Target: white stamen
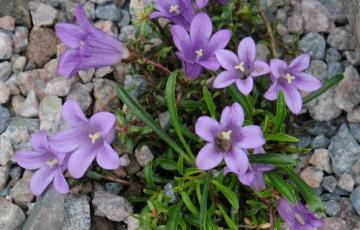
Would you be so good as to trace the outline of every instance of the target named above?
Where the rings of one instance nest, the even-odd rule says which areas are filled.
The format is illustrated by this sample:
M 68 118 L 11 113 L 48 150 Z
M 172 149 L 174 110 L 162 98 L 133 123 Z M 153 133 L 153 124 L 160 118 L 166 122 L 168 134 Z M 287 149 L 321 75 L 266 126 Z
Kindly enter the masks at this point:
M 245 70 L 244 64 L 246 63 L 242 62 L 241 63 L 235 66 L 234 68 L 241 71 L 242 72 L 246 71 Z
M 55 167 L 57 165 L 58 161 L 57 159 L 52 159 L 54 160 L 50 160 L 45 163 L 51 168 Z
M 180 14 L 179 7 L 177 4 L 174 4 L 170 6 L 169 12 L 172 13 Z
M 94 144 L 100 137 L 101 139 L 102 134 L 101 136 L 101 132 L 97 132 L 93 134 L 89 134 L 89 138 L 90 138 L 92 143 Z
M 232 130 L 228 130 L 230 131 L 225 131 L 220 133 L 219 138 L 222 140 L 230 140 L 231 138 Z
M 288 73 L 283 77 L 286 79 L 289 85 L 293 80 L 295 80 L 295 76 L 292 75 Z
M 295 217 L 298 222 L 302 225 L 306 224 L 305 223 L 305 222 L 301 215 L 297 213 L 295 213 Z
M 195 51 L 197 61 L 198 60 L 204 55 L 203 53 L 203 49 L 199 49 Z

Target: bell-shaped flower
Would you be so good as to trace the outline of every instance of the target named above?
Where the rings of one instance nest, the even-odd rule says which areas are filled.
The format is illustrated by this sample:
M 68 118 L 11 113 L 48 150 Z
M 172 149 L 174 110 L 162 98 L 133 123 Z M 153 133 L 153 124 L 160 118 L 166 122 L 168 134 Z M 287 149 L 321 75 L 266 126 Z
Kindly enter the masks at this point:
M 49 145 L 47 133 L 43 131 L 39 131 L 39 132 L 32 134 L 30 141 L 33 149 L 32 151 L 22 151 L 16 152 L 15 157 L 15 161 L 22 167 L 26 169 L 31 170 L 38 169 L 33 175 L 30 182 L 30 190 L 34 195 L 38 196 L 53 182 L 55 190 L 61 193 L 68 193 L 69 189 L 69 186 L 62 173 L 66 170 L 69 154 L 65 153 L 58 153 L 53 150 Z
M 237 174 L 239 181 L 243 184 L 251 187 L 256 191 L 258 192 L 266 188 L 264 180 L 264 172 L 274 169 L 275 168 L 271 165 L 267 164 L 249 164 L 249 166 L 246 172 L 242 174 L 241 175 L 241 170 L 240 166 L 235 172 L 231 170 L 227 167 L 224 168 L 224 174 L 226 174 L 230 172 Z M 254 154 L 260 154 L 264 153 L 264 149 L 261 147 L 254 149 Z
M 238 55 L 228 50 L 223 49 L 216 52 L 216 57 L 220 64 L 225 70 L 219 74 L 216 78 L 214 82 L 214 88 L 224 88 L 234 83 L 242 94 L 247 95 L 252 91 L 254 84 L 254 78 L 268 73 L 270 72 L 270 68 L 268 64 L 263 61 L 256 60 L 256 48 L 254 40 L 250 37 L 245 37 L 240 43 L 238 47 Z
M 220 122 L 219 122 L 208 116 L 203 116 L 198 119 L 195 126 L 195 133 L 208 142 L 199 152 L 196 159 L 196 165 L 199 169 L 206 170 L 211 169 L 219 165 L 224 158 L 228 168 L 232 171 L 236 171 L 243 175 L 248 169 L 249 163 L 247 155 L 243 149 L 256 148 L 262 146 L 265 142 L 261 129 L 259 126 L 252 125 L 243 127 L 244 115 L 243 109 L 238 103 L 234 103 L 231 107 L 227 106 L 222 112 Z
M 63 104 L 63 120 L 72 127 L 61 132 L 50 138 L 50 146 L 58 152 L 72 152 L 72 153 L 69 159 L 68 170 L 71 176 L 75 178 L 79 178 L 83 176 L 90 165 L 95 158 L 100 167 L 110 170 L 120 168 L 120 159 L 117 153 L 110 145 L 115 137 L 115 124 L 116 120 L 114 114 L 107 112 L 100 112 L 96 113 L 89 119 L 86 118 L 79 105 L 75 101 L 69 100 Z
M 318 79 L 311 75 L 302 71 L 306 70 L 309 66 L 310 60 L 310 56 L 307 54 L 302 54 L 292 61 L 289 66 L 284 60 L 275 59 L 271 60 L 270 64 L 272 85 L 264 95 L 265 98 L 269 100 L 276 100 L 278 96 L 279 91 L 282 91 L 284 93 L 285 101 L 288 107 L 292 113 L 297 114 L 301 113 L 302 105 L 302 98 L 299 92 L 299 90 L 307 92 L 311 92 L 316 90 L 321 87 L 321 83 Z
M 78 71 L 83 70 L 116 64 L 124 57 L 128 56 L 128 50 L 124 47 L 120 41 L 106 33 L 96 28 L 86 17 L 83 7 L 79 4 L 76 9 L 76 18 L 78 25 L 63 23 L 59 23 L 55 25 L 56 34 L 60 39 L 68 48 L 61 57 L 58 66 L 58 75 L 71 76 L 77 73 Z
M 277 209 L 279 214 L 281 217 L 291 230 L 313 230 L 318 228 L 323 225 L 323 221 L 315 216 L 313 212 L 306 208 L 303 204 L 299 203 L 295 204 L 291 204 L 289 201 L 284 198 L 281 198 L 278 203 Z
M 217 32 L 212 36 L 212 23 L 209 17 L 206 13 L 198 13 L 192 21 L 190 27 L 190 35 L 185 28 L 179 25 L 175 25 L 171 27 L 171 31 L 174 42 L 178 50 L 176 54 L 179 59 L 183 61 L 183 66 L 188 77 L 192 79 L 198 78 L 204 68 L 214 71 L 218 69 L 220 66 L 215 56 L 216 51 L 225 48 L 230 40 L 231 36 L 230 30 L 221 30 Z
M 156 12 L 155 10 L 150 16 L 151 19 L 158 18 L 165 18 L 169 20 L 174 24 L 179 25 L 187 29 L 187 31 L 190 27 L 190 24 L 192 20 L 195 16 L 195 12 L 192 6 L 192 4 L 191 0 L 156 0 L 155 5 Z

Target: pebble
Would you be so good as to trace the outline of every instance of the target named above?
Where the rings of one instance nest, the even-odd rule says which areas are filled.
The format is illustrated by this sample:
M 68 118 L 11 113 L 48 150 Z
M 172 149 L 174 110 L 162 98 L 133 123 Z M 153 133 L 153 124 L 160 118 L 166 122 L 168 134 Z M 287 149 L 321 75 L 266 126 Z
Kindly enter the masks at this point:
M 257 44 L 256 47 L 256 60 L 268 61 L 271 53 L 270 52 L 269 47 L 268 49 L 267 45 L 263 44 Z
M 299 48 L 302 52 L 307 53 L 314 59 L 323 59 L 325 55 L 325 52 L 326 42 L 323 36 L 323 35 L 320 34 L 316 32 L 310 32 L 305 35 L 299 42 Z
M 164 192 L 166 196 L 170 199 L 170 203 L 175 203 L 177 199 L 177 198 L 173 190 L 173 185 L 171 183 L 167 183 L 164 187 Z
M 111 193 L 103 191 L 95 191 L 92 203 L 94 207 L 96 216 L 106 217 L 110 220 L 118 222 L 124 221 L 133 211 L 133 209 L 131 203 L 124 198 L 120 196 L 115 195 Z
M 38 67 L 41 67 L 45 65 L 56 53 L 57 47 L 56 49 L 57 42 L 58 44 L 57 39 L 53 30 L 51 29 L 39 27 L 34 27 L 31 32 L 30 35 L 30 40 L 29 45 L 27 51 L 27 53 L 29 60 L 33 61 Z
M 6 61 L 2 61 L 4 62 L 0 62 L 0 83 L 3 82 L 4 82 L 8 79 L 10 75 L 12 70 L 12 66 L 10 62 Z
M 342 110 L 335 104 L 335 100 L 336 90 L 335 88 L 331 88 L 331 89 L 324 93 L 314 100 L 308 103 L 307 107 L 312 118 L 318 121 L 327 121 L 331 120 L 340 116 Z
M 342 63 L 336 62 L 332 62 L 334 63 L 329 63 L 328 66 L 328 79 L 338 74 L 343 74 L 344 71 Z
M 335 177 L 333 176 L 327 176 L 323 178 L 322 183 L 323 184 L 321 184 L 323 188 L 327 191 L 331 193 L 335 191 L 337 185 L 337 181 Z
M 97 18 L 102 19 L 114 21 L 117 21 L 121 19 L 121 13 L 115 4 L 103 4 L 105 5 L 101 5 L 97 6 L 95 13 Z
M 320 169 L 315 167 L 309 166 L 311 167 L 307 167 L 301 171 L 300 176 L 310 187 L 315 188 L 319 187 L 321 182 L 323 178 L 323 171 Z
M 19 116 L 20 109 L 22 106 L 25 100 L 25 98 L 23 96 L 19 95 L 15 95 L 12 97 L 12 101 L 11 104 L 12 108 L 17 116 L 18 114 Z
M 0 18 L 0 29 L 3 29 L 9 31 L 14 31 L 15 27 L 15 18 L 14 18 L 11 16 L 5 16 Z
M 113 182 L 107 182 L 106 184 L 105 182 L 105 187 L 106 191 L 107 191 L 113 194 L 118 195 L 123 188 L 123 186 L 121 184 Z
M 357 41 L 355 36 L 345 28 L 343 27 L 338 27 L 331 31 L 331 32 L 327 38 L 327 42 L 330 46 L 339 50 L 345 51 L 349 50 L 353 50 L 355 49 L 357 45 Z
M 137 98 L 144 94 L 146 92 L 148 83 L 143 75 L 135 74 L 137 75 L 126 75 L 124 81 L 124 86 L 125 90 L 129 93 L 129 95 L 135 98 Z
M 331 63 L 340 61 L 342 57 L 338 50 L 334 48 L 328 48 L 326 52 L 326 57 L 325 59 L 327 63 Z
M 342 219 L 338 217 L 326 217 L 328 218 L 324 218 L 324 222 L 323 226 L 320 227 L 319 230 L 349 230 L 349 228 L 346 222 Z
M 62 226 L 61 230 L 89 230 L 91 227 L 91 216 L 90 211 L 89 198 L 85 195 L 70 195 L 65 198 L 65 206 L 64 204 L 65 211 L 64 222 Z
M 351 201 L 353 206 L 359 215 L 360 215 L 360 187 L 357 188 L 351 193 L 350 198 Z
M 118 29 L 113 21 L 105 20 L 99 20 L 99 21 L 95 23 L 95 27 L 96 27 L 102 31 L 105 32 L 114 37 L 117 37 L 118 35 Z
M 28 39 L 28 31 L 27 27 L 20 26 L 15 28 L 15 31 L 12 38 L 13 39 L 14 49 L 14 53 L 18 54 L 26 50 L 27 47 L 29 42 Z
M 9 165 L 4 165 L 6 166 L 0 166 L 0 190 L 2 190 L 5 186 L 7 182 L 9 174 Z
M 81 82 L 77 82 L 73 84 L 72 85 L 70 91 L 67 97 L 66 96 L 66 100 L 73 100 L 77 102 L 79 104 L 83 111 L 85 111 L 89 108 L 93 101 L 91 95 L 90 97 L 90 92 L 89 88 L 85 85 L 80 83 Z
M 145 167 L 147 163 L 153 160 L 154 159 L 154 155 L 153 154 L 147 145 L 143 145 L 141 148 L 137 148 L 135 151 L 135 155 L 138 163 L 140 164 L 138 165 Z
M 119 108 L 120 104 L 119 97 L 118 99 L 116 88 L 117 90 L 117 85 L 114 81 L 106 79 L 101 78 L 97 78 L 93 80 L 94 86 L 94 95 L 95 99 L 94 112 L 105 111 L 112 111 L 110 110 L 115 109 Z
M 17 75 L 18 85 L 23 95 L 27 95 L 28 91 L 34 90 L 39 98 L 43 98 L 46 94 L 45 90 L 47 82 L 49 82 L 53 77 L 51 74 L 46 71 L 42 69 L 36 69 L 34 70 L 28 71 L 20 73 Z
M 128 75 L 131 68 L 131 64 L 121 63 L 120 63 L 116 65 L 114 69 L 114 77 L 117 82 L 121 84 L 125 83 L 124 82 L 125 76 Z
M 128 26 L 123 26 L 121 29 L 119 36 L 119 40 L 123 42 L 129 41 L 135 39 L 136 35 L 136 33 L 137 29 L 132 25 L 126 25 Z
M 23 71 L 25 67 L 27 60 L 25 56 L 13 56 L 11 60 L 12 65 L 12 69 L 14 73 L 18 73 Z
M 115 1 L 113 0 L 90 0 L 90 1 L 100 5 L 102 5 L 106 3 L 111 3 Z
M 355 183 L 351 175 L 347 173 L 345 173 L 341 175 L 338 182 L 338 187 L 348 192 L 352 192 L 354 188 Z
M 95 77 L 100 78 L 101 78 L 113 72 L 113 68 L 110 66 L 104 66 L 106 67 L 97 68 L 95 72 Z
M 64 77 L 57 77 L 53 79 L 52 79 L 48 82 L 47 82 L 44 93 L 48 95 L 58 96 L 62 97 L 68 95 L 68 94 L 70 91 L 72 80 Z
M 339 203 L 334 200 L 330 200 L 324 203 L 324 207 L 325 213 L 329 216 L 337 216 L 340 212 L 340 207 Z
M 34 199 L 34 196 L 30 190 L 29 183 L 30 185 L 30 180 L 33 174 L 31 171 L 27 170 L 25 170 L 23 177 L 18 181 L 16 182 L 15 186 L 11 189 L 10 196 L 14 199 L 15 203 L 21 206 L 24 206 L 29 203 Z
M 19 110 L 19 115 L 23 116 L 24 117 L 37 117 L 38 115 L 39 104 L 38 101 L 35 91 L 31 90 L 32 91 L 29 91 L 26 98 L 24 102 L 21 106 Z
M 339 84 L 336 91 L 335 102 L 338 107 L 346 111 L 351 111 L 356 105 L 360 103 L 360 93 L 358 89 L 359 87 L 360 89 L 360 76 L 358 72 L 354 66 L 350 65 L 345 69 L 344 76 L 344 78 Z
M 140 221 L 139 222 L 139 217 L 137 218 L 133 216 L 129 216 L 125 221 L 127 224 L 127 229 L 130 230 L 135 230 L 139 229 Z
M 91 82 L 92 79 L 95 73 L 95 68 L 91 68 L 87 70 L 82 70 L 78 72 L 78 74 L 83 83 L 86 83 Z
M 160 113 L 158 117 L 159 117 L 159 119 L 160 127 L 165 130 L 169 128 L 170 126 L 170 115 L 168 111 L 165 112 L 161 113 Z
M 0 225 L 2 230 L 13 230 L 20 229 L 22 225 L 25 220 L 25 215 L 21 209 L 21 208 L 14 204 L 3 198 L 0 198 Z
M 301 10 L 305 25 L 305 30 L 311 32 L 329 32 L 332 26 L 332 23 L 327 10 L 321 3 L 316 0 L 303 0 L 301 3 Z
M 332 163 L 332 168 L 336 175 L 341 175 L 342 173 L 349 172 L 353 164 L 359 158 L 360 152 L 360 147 L 352 136 L 346 124 L 343 124 L 340 128 L 335 136 L 331 140 L 329 148 L 330 155 Z
M 30 11 L 32 19 L 34 26 L 48 26 L 53 25 L 56 21 L 57 14 L 57 10 L 51 6 L 43 3 L 39 2 L 30 1 L 29 6 Z
M 11 139 L 2 135 L 0 137 L 0 165 L 6 165 L 12 158 L 14 154 L 14 151 L 11 143 Z
M 350 131 L 352 135 L 358 143 L 359 141 L 360 143 L 360 124 L 352 123 L 354 124 L 350 123 L 349 126 Z
M 44 69 L 53 76 L 59 78 L 59 79 L 63 79 L 65 77 L 57 77 L 58 75 L 57 73 L 58 61 L 59 63 L 58 59 L 54 58 L 55 59 L 52 59 L 44 65 L 43 69 Z M 67 79 L 66 77 L 65 79 Z
M 39 107 L 40 129 L 43 130 L 47 131 L 51 134 L 55 133 L 59 131 L 63 128 L 64 124 L 63 120 L 62 119 L 62 101 L 59 97 L 55 96 L 45 96 L 41 101 Z
M 0 134 L 4 132 L 8 126 L 10 118 L 10 113 L 8 109 L 0 105 Z
M 10 90 L 5 83 L 1 82 L 0 83 L 0 105 L 5 103 L 9 100 L 10 94 Z
M 345 51 L 344 53 L 346 57 L 346 58 L 351 64 L 355 66 L 359 66 L 360 64 L 360 50 L 356 49 L 358 50 L 352 51 Z
M 118 27 L 123 28 L 121 27 L 129 25 L 131 21 L 131 17 L 128 11 L 129 10 L 119 9 L 121 17 L 119 21 L 118 22 Z
M 309 73 L 317 78 L 322 81 L 326 80 L 328 76 L 328 71 L 327 73 L 328 68 L 327 64 L 323 61 L 319 60 L 312 60 L 309 67 L 306 71 L 308 73 Z
M 327 148 L 330 143 L 330 140 L 326 137 L 323 135 L 318 135 L 320 136 L 316 136 L 312 141 L 311 144 L 311 148 L 314 149 Z
M 328 173 L 330 173 L 332 172 L 331 168 L 330 163 L 329 151 L 326 149 L 316 149 L 311 157 L 309 161 L 309 163 L 323 170 Z
M 13 42 L 11 37 L 6 33 L 0 31 L 0 60 L 5 60 L 10 59 L 13 53 Z
M 10 173 L 11 180 L 16 181 L 20 179 L 22 174 L 22 168 L 18 166 L 11 168 Z
M 360 107 L 358 106 L 356 107 L 352 110 L 347 113 L 347 121 L 349 122 L 356 123 L 360 122 Z
M 304 29 L 304 21 L 302 16 L 300 12 L 295 12 L 294 14 L 287 19 L 287 27 L 290 33 L 291 32 L 298 33 L 302 33 Z

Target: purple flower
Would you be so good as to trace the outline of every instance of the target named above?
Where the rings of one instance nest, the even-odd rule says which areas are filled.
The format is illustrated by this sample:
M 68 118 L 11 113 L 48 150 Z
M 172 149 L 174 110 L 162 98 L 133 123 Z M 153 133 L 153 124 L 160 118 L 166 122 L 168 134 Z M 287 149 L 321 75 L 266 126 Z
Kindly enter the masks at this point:
M 50 146 L 55 150 L 59 152 L 72 152 L 72 153 L 69 159 L 68 170 L 71 176 L 75 178 L 79 178 L 83 176 L 90 165 L 95 158 L 99 166 L 105 169 L 115 169 L 120 167 L 120 159 L 118 155 L 110 145 L 115 136 L 115 117 L 112 113 L 106 112 L 99 112 L 95 114 L 89 119 L 87 119 L 78 104 L 72 100 L 68 100 L 63 106 L 63 119 L 72 127 L 50 138 Z
M 291 230 L 312 230 L 316 229 L 321 226 L 322 226 L 323 222 L 323 221 L 315 217 L 314 213 L 307 209 L 304 205 L 300 203 L 294 204 L 289 203 L 285 198 L 281 198 L 278 203 L 278 207 L 277 208 L 278 212 L 282 218 L 284 220 Z
M 157 0 L 155 3 L 155 9 L 158 11 L 153 12 L 150 16 L 151 19 L 160 17 L 165 18 L 173 22 L 174 24 L 179 25 L 187 29 L 189 29 L 191 21 L 195 16 L 195 12 L 192 6 L 192 4 L 191 0 Z
M 256 60 L 256 48 L 254 40 L 250 37 L 245 37 L 240 43 L 238 47 L 238 56 L 232 52 L 228 50 L 223 49 L 216 52 L 216 57 L 220 64 L 225 70 L 218 75 L 214 82 L 214 88 L 223 88 L 227 87 L 232 84 L 235 83 L 240 92 L 245 95 L 249 94 L 253 88 L 254 83 L 253 78 L 269 73 L 270 71 L 268 64 L 262 61 Z
M 60 75 L 69 76 L 73 75 L 80 70 L 85 70 L 94 67 L 101 67 L 115 64 L 122 58 L 128 55 L 127 48 L 123 47 L 122 43 L 115 38 L 93 26 L 87 18 L 81 4 L 79 4 L 76 9 L 76 19 L 79 26 L 73 24 L 63 23 L 58 23 L 55 27 L 57 35 L 65 45 L 69 48 L 61 57 L 58 67 L 58 72 Z
M 209 0 L 196 0 L 196 4 L 199 9 L 201 9 L 205 7 L 207 5 Z M 228 0 L 218 0 L 216 1 L 220 4 L 224 4 L 228 3 Z
M 299 90 L 307 92 L 315 91 L 321 87 L 321 82 L 313 76 L 307 73 L 301 72 L 309 67 L 310 55 L 304 54 L 299 56 L 291 62 L 289 66 L 284 60 L 275 59 L 271 60 L 270 64 L 272 85 L 265 94 L 264 97 L 270 100 L 276 100 L 278 96 L 278 92 L 281 91 L 284 93 L 285 101 L 287 105 L 291 112 L 295 114 L 299 114 L 302 108 L 302 99 Z
M 244 115 L 243 109 L 241 107 L 238 103 L 235 103 L 231 106 L 226 106 L 221 115 L 220 123 L 210 117 L 204 116 L 198 118 L 195 128 L 196 134 L 208 142 L 200 151 L 197 156 L 196 163 L 197 167 L 203 170 L 211 169 L 220 164 L 224 158 L 227 166 L 231 171 L 235 171 L 241 174 L 245 173 L 247 171 L 249 163 L 247 155 L 242 149 L 255 148 L 262 146 L 265 142 L 262 132 L 259 126 L 254 125 L 243 127 Z
M 175 44 L 178 49 L 177 55 L 179 59 L 181 59 L 187 75 L 192 79 L 198 78 L 204 68 L 215 71 L 220 67 L 220 66 L 215 56 L 217 50 L 225 48 L 229 41 L 231 36 L 230 30 L 221 30 L 217 32 L 212 36 L 212 23 L 209 17 L 206 13 L 198 13 L 192 21 L 190 27 L 190 35 L 183 26 L 176 25 L 172 26 L 171 30 Z
M 30 184 L 30 189 L 34 195 L 38 196 L 45 190 L 52 181 L 56 190 L 61 193 L 68 193 L 69 187 L 63 175 L 63 173 L 66 169 L 69 154 L 57 153 L 52 150 L 49 145 L 47 133 L 43 131 L 38 132 L 33 134 L 30 141 L 34 151 L 20 151 L 15 154 L 15 159 L 18 164 L 23 168 L 31 170 L 38 169 L 34 174 L 31 179 Z
M 226 174 L 230 172 L 236 173 L 240 182 L 245 185 L 251 186 L 254 190 L 258 192 L 266 188 L 264 180 L 264 176 L 263 173 L 271 170 L 275 168 L 271 165 L 263 164 L 249 164 L 249 166 L 246 172 L 242 174 L 241 175 L 240 168 L 235 171 L 230 170 L 227 166 L 224 169 L 224 174 Z M 254 149 L 254 154 L 260 154 L 264 153 L 264 149 L 261 147 Z

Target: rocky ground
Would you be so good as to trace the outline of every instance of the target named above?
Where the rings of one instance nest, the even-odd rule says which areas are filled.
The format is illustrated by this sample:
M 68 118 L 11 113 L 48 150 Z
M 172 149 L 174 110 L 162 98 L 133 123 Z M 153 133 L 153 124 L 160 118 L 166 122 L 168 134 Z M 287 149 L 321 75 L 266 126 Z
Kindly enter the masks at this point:
M 17 0 L 12 1 L 0 0 L 0 223 L 1 229 L 44 229 L 84 230 L 89 229 L 135 229 L 137 224 L 136 219 L 129 215 L 133 209 L 132 204 L 126 200 L 126 194 L 135 192 L 140 189 L 135 187 L 126 188 L 117 183 L 93 184 L 89 183 L 80 188 L 75 186 L 72 194 L 65 197 L 50 189 L 38 202 L 28 189 L 28 185 L 32 172 L 22 169 L 11 160 L 15 151 L 30 148 L 28 141 L 31 134 L 40 129 L 53 133 L 63 129 L 65 125 L 61 117 L 61 106 L 63 101 L 70 98 L 76 100 L 88 114 L 102 110 L 111 110 L 121 106 L 115 90 L 116 83 L 123 83 L 136 96 L 144 92 L 146 85 L 145 77 L 141 75 L 129 75 L 130 66 L 126 64 L 80 72 L 76 78 L 68 79 L 57 77 L 56 70 L 59 55 L 64 51 L 64 47 L 55 36 L 53 29 L 55 23 L 61 21 L 73 22 L 76 0 L 43 0 L 39 1 Z M 279 22 L 277 30 L 286 45 L 298 41 L 301 52 L 308 52 L 312 57 L 310 72 L 320 79 L 324 80 L 338 73 L 344 73 L 345 78 L 338 87 L 332 89 L 307 106 L 311 119 L 306 115 L 301 116 L 295 123 L 295 131 L 300 137 L 300 146 L 314 148 L 313 153 L 306 155 L 293 155 L 299 158 L 298 170 L 301 176 L 310 186 L 314 187 L 325 203 L 326 223 L 322 229 L 337 230 L 360 229 L 360 77 L 357 69 L 360 64 L 360 49 L 343 12 L 341 4 L 336 0 L 264 0 L 265 5 L 273 3 L 268 9 Z M 123 41 L 134 36 L 134 29 L 130 24 L 129 6 L 136 8 L 141 7 L 143 1 L 135 0 L 82 0 L 88 16 L 95 21 L 96 26 Z M 129 165 L 115 173 L 120 177 L 126 178 L 128 174 L 135 174 L 141 171 L 143 166 L 154 157 L 149 148 L 144 147 L 136 150 L 135 158 L 130 156 Z M 271 52 L 264 46 L 259 44 L 260 55 L 264 57 Z

